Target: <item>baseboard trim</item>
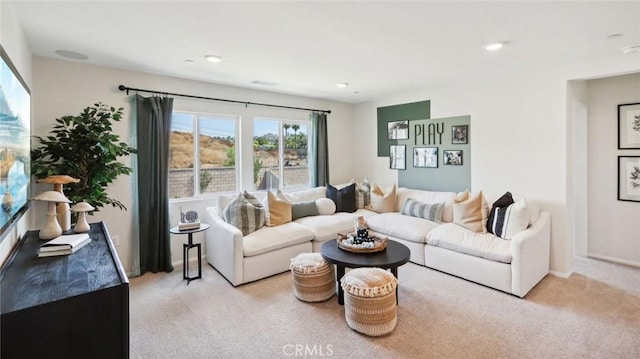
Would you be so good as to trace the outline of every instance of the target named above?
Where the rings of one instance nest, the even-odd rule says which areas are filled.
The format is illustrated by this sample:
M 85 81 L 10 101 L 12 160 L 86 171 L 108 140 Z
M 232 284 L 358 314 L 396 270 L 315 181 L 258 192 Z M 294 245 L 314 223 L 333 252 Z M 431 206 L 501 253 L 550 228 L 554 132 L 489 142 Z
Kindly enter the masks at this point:
M 566 279 L 570 277 L 573 272 L 572 270 L 567 272 L 561 272 L 550 270 L 549 273 L 550 274 L 555 276 L 558 277 Z
M 622 259 L 614 257 L 606 256 L 601 255 L 592 253 L 588 253 L 588 257 L 607 261 L 617 263 L 628 265 L 636 267 L 640 267 L 640 262 Z
M 175 268 L 181 268 L 183 264 L 184 261 L 182 260 L 177 260 L 172 262 L 172 266 Z M 195 263 L 197 266 L 197 256 L 193 257 L 190 257 L 189 259 L 189 263 Z M 204 253 L 202 256 L 202 263 L 205 264 L 206 262 L 206 256 Z

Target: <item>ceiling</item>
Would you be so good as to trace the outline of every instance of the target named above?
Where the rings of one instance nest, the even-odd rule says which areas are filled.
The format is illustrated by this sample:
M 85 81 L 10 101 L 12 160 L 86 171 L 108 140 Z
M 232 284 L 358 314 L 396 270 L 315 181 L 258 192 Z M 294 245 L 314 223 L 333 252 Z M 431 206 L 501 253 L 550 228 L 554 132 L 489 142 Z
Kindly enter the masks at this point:
M 74 51 L 88 56 L 88 60 L 70 60 L 91 64 L 283 93 L 354 103 L 368 101 L 389 95 L 454 84 L 469 80 L 488 81 L 498 76 L 590 61 L 608 60 L 626 56 L 637 56 L 640 70 L 640 53 L 624 55 L 621 48 L 640 44 L 640 1 L 612 2 L 523 2 L 365 1 L 286 1 L 225 2 L 219 1 L 34 1 L 16 0 L 13 4 L 33 55 L 63 59 L 55 50 Z M 502 50 L 487 52 L 482 46 L 497 41 L 507 42 Z M 209 54 L 222 56 L 222 63 L 208 63 L 203 57 Z M 339 82 L 350 83 L 345 89 L 336 87 Z M 254 80 L 273 84 L 253 84 Z M 613 34 L 623 35 L 615 38 L 607 38 Z

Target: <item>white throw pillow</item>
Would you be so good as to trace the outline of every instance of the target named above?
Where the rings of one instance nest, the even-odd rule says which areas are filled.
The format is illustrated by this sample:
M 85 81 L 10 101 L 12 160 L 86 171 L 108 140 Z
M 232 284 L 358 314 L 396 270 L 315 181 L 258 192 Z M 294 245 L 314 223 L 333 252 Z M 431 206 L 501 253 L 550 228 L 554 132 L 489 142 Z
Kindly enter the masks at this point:
M 318 209 L 319 214 L 322 215 L 333 215 L 336 210 L 336 206 L 332 199 L 326 198 L 320 198 L 315 200 L 316 205 Z

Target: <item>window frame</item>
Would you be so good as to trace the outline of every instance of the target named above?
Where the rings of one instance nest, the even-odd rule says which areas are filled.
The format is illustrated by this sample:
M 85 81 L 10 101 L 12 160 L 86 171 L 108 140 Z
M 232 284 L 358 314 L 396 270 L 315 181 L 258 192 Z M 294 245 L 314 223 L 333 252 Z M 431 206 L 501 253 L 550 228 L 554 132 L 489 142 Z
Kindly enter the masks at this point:
M 209 112 L 174 110 L 171 114 L 184 114 L 192 116 L 193 155 L 193 195 L 184 197 L 170 198 L 170 202 L 190 201 L 201 199 L 211 199 L 223 194 L 237 192 L 242 186 L 241 180 L 242 178 L 241 146 L 240 129 L 242 121 L 241 115 L 237 114 L 225 114 Z M 200 171 L 201 167 L 200 154 L 200 139 L 201 117 L 225 118 L 234 122 L 234 131 L 235 161 L 235 186 L 232 191 L 210 192 L 201 193 L 200 188 Z M 172 168 L 168 166 L 170 172 Z
M 253 142 L 255 135 L 255 124 L 256 120 L 263 121 L 271 121 L 278 122 L 278 172 L 279 178 L 284 179 L 285 162 L 284 160 L 285 142 L 283 126 L 285 124 L 297 124 L 306 125 L 307 129 L 306 136 L 307 134 L 307 183 L 303 185 L 291 185 L 285 186 L 283 180 L 279 188 L 283 190 L 290 190 L 307 189 L 312 188 L 312 164 L 310 160 L 312 157 L 314 150 L 311 145 L 311 138 L 313 134 L 313 128 L 311 119 L 304 120 L 300 119 L 281 118 L 273 116 L 254 116 L 251 121 L 251 141 L 252 139 L 251 163 L 254 164 L 256 153 L 253 147 Z M 252 191 L 262 192 L 269 189 L 258 189 L 257 183 L 253 183 Z

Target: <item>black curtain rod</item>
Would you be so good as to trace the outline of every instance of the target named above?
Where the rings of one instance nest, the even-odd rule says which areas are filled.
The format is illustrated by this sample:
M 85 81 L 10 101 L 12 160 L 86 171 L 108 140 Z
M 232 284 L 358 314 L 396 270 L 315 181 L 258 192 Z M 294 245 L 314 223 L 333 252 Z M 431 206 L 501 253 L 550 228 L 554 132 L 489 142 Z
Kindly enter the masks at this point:
M 233 100 L 200 96 L 165 92 L 135 88 L 128 87 L 123 85 L 119 85 L 118 88 L 121 91 L 126 91 L 127 95 L 129 94 L 129 91 L 143 92 L 155 94 L 164 95 L 178 96 L 182 97 L 199 99 L 235 103 L 244 104 L 245 106 L 252 105 L 271 107 L 298 110 L 311 111 L 325 113 L 330 114 L 332 110 L 321 110 L 308 108 L 304 108 L 288 106 L 259 103 L 244 101 Z

